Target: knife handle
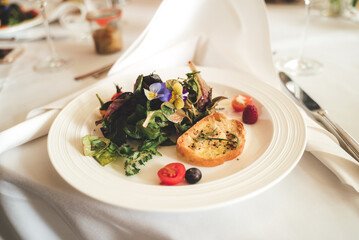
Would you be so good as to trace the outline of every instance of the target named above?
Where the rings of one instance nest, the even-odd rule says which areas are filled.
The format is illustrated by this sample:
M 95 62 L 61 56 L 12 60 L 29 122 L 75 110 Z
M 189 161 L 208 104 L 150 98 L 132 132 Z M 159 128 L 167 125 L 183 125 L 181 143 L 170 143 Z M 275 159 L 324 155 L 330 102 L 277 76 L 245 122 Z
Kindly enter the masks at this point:
M 325 126 L 329 127 L 329 129 L 337 138 L 342 146 L 355 160 L 359 162 L 359 143 L 343 129 L 338 125 L 331 120 L 325 110 L 319 110 L 318 109 L 317 114 L 322 118 L 320 119 Z

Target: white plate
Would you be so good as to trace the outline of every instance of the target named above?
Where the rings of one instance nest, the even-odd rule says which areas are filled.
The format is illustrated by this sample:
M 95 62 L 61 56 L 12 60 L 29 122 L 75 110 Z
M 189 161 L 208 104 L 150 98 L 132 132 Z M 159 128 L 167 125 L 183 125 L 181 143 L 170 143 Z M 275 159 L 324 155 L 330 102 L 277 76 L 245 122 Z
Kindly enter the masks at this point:
M 175 147 L 161 147 L 159 150 L 164 156 L 156 156 L 143 167 L 139 174 L 129 177 L 124 175 L 123 162 L 119 161 L 103 167 L 90 157 L 83 156 L 81 138 L 88 134 L 101 134 L 97 131 L 93 132 L 95 126 L 94 122 L 100 118 L 98 111 L 99 103 L 94 94 L 98 93 L 103 99 L 109 99 L 115 91 L 114 82 L 122 86 L 125 91 L 132 91 L 134 82 L 139 74 L 149 74 L 150 72 L 140 71 L 133 74 L 112 76 L 101 85 L 89 90 L 70 103 L 58 116 L 51 127 L 48 138 L 48 150 L 52 163 L 57 171 L 67 182 L 80 191 L 94 198 L 107 203 L 126 208 L 151 211 L 180 211 L 206 209 L 245 199 L 266 189 L 278 182 L 292 170 L 299 160 L 304 150 L 306 139 L 306 129 L 301 115 L 294 104 L 284 94 L 251 76 L 242 73 L 210 68 L 199 68 L 204 78 L 214 91 L 213 96 L 225 95 L 230 99 L 240 93 L 246 93 L 254 98 L 254 102 L 260 113 L 258 122 L 253 125 L 245 125 L 247 133 L 246 137 L 247 141 L 242 155 L 236 160 L 229 161 L 220 166 L 212 168 L 199 167 L 204 177 L 198 184 L 190 185 L 185 183 L 175 186 L 162 186 L 157 176 L 158 169 L 171 162 L 182 162 L 176 155 Z M 185 77 L 185 73 L 189 72 L 189 68 L 177 68 L 156 71 L 163 80 Z M 225 114 L 240 120 L 242 116 L 228 108 Z M 187 168 L 192 166 L 184 162 Z
M 42 22 L 42 18 L 39 12 L 38 15 L 35 17 L 31 19 L 27 20 L 15 25 L 4 27 L 6 28 L 0 28 L 0 36 L 1 36 L 17 32 L 19 31 L 28 29 L 41 24 Z M 26 10 L 28 10 L 32 9 L 32 6 L 25 3 L 21 6 Z
M 23 30 L 25 30 L 41 24 L 42 23 L 41 19 L 42 19 L 40 15 L 39 15 L 34 18 L 27 20 L 15 25 L 6 27 L 4 28 L 0 28 L 0 36 L 9 34 Z

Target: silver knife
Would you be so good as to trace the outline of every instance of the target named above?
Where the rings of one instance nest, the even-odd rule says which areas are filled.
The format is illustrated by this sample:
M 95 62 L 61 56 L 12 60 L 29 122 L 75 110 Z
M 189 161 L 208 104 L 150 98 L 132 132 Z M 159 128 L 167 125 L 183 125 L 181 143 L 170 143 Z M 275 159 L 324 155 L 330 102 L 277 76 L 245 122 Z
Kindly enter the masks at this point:
M 279 76 L 285 88 L 303 108 L 317 120 L 321 122 L 327 130 L 331 132 L 338 140 L 343 149 L 347 151 L 353 158 L 359 162 L 359 143 L 343 129 L 337 124 L 330 119 L 326 110 L 321 108 L 318 103 L 313 100 L 306 92 L 301 89 L 299 85 L 294 82 L 288 75 L 283 72 L 279 72 Z
M 88 77 L 95 77 L 96 79 L 96 76 L 100 76 L 100 75 L 105 73 L 105 72 L 109 71 L 114 64 L 115 63 L 112 63 L 96 70 L 90 72 L 76 77 L 73 79 L 77 80 L 81 80 L 84 79 Z

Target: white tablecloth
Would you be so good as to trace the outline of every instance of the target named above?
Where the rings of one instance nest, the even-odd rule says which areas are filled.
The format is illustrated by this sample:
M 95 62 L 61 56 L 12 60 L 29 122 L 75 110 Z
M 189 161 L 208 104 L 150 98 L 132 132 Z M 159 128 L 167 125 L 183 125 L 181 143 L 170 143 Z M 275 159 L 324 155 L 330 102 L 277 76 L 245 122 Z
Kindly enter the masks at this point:
M 356 239 L 359 233 L 359 195 L 343 185 L 336 176 L 311 154 L 306 152 L 299 163 L 291 173 L 280 182 L 263 193 L 242 202 L 204 212 L 167 214 L 132 211 L 113 207 L 113 211 L 125 213 L 129 218 L 110 223 L 105 221 L 106 212 L 96 213 L 104 216 L 104 225 L 110 224 L 122 230 L 123 236 L 110 236 L 100 224 L 93 239 L 141 239 L 317 239 Z M 302 87 L 328 110 L 332 118 L 359 140 L 359 114 L 357 110 L 359 105 L 357 76 L 359 72 L 358 64 L 354 57 L 359 54 L 358 37 L 358 25 L 339 19 L 322 18 L 313 11 L 305 55 L 316 59 L 324 64 L 324 72 L 315 76 L 296 78 Z M 96 81 L 92 79 L 76 82 L 72 77 L 116 60 L 122 53 L 104 56 L 94 54 L 92 43 L 64 41 L 55 43 L 61 54 L 72 59 L 72 64 L 69 69 L 58 74 L 40 74 L 32 71 L 32 64 L 48 52 L 43 42 L 24 43 L 25 53 L 11 65 L 0 65 L 0 78 L 5 80 L 4 88 L 0 93 L 0 132 L 24 120 L 29 111 L 92 84 Z M 79 224 L 86 224 L 86 222 L 64 222 L 65 217 L 59 210 L 43 201 L 37 191 L 30 192 L 25 189 L 16 189 L 16 182 L 11 183 L 4 181 L 11 172 L 1 172 L 0 191 L 1 202 L 0 209 L 0 234 L 5 239 L 71 239 L 92 238 L 88 236 L 78 236 L 73 229 Z M 55 171 L 48 160 L 46 145 L 47 138 L 44 137 L 0 154 L 1 167 L 11 171 L 20 176 L 30 176 L 34 182 L 46 187 L 58 189 L 55 193 L 41 191 L 48 199 L 64 192 L 71 192 L 80 201 L 86 197 L 72 188 Z M 304 24 L 304 9 L 302 5 L 293 4 L 283 5 L 268 5 L 268 12 L 273 50 L 276 56 L 294 54 L 298 51 L 302 28 Z M 125 7 L 123 32 L 126 49 L 145 27 L 159 4 L 159 1 L 137 1 L 133 0 Z M 23 164 L 21 168 L 16 167 L 19 162 Z M 91 211 L 91 209 L 81 209 L 81 211 Z M 133 222 L 139 218 L 142 222 Z M 144 231 L 135 232 L 136 228 Z M 92 219 L 87 219 L 90 224 Z

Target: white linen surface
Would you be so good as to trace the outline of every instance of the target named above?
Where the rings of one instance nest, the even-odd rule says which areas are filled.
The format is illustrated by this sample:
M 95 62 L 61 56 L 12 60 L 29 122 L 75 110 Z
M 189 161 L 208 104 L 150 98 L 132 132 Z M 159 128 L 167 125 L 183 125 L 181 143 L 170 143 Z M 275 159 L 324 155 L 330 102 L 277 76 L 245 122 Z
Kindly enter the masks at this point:
M 248 72 L 276 87 L 280 86 L 273 66 L 269 42 L 269 36 L 264 2 L 260 0 L 224 0 L 220 1 L 212 0 L 167 0 L 162 3 L 154 18 L 144 32 L 129 50 L 119 59 L 110 72 L 111 76 L 119 72 L 137 70 L 139 66 L 152 69 L 174 66 L 185 66 L 188 60 L 192 60 L 198 65 L 235 69 Z M 161 214 L 136 212 L 111 206 L 89 198 L 64 183 L 54 170 L 49 164 L 40 169 L 46 178 L 27 179 L 15 173 L 2 168 L 0 173 L 7 182 L 2 182 L 1 192 L 9 210 L 12 206 L 11 201 L 6 201 L 6 195 L 20 199 L 27 199 L 28 195 L 35 194 L 47 203 L 47 207 L 54 209 L 60 219 L 68 225 L 63 227 L 68 229 L 68 239 L 170 239 L 179 239 L 183 234 L 197 236 L 196 229 L 190 228 L 186 221 L 194 220 L 198 221 L 202 214 L 192 214 L 166 215 L 171 221 L 161 221 Z M 352 186 L 359 192 L 359 165 L 337 145 L 331 136 L 308 118 L 306 118 L 308 125 L 308 139 L 307 150 L 311 152 L 336 174 L 342 182 Z M 21 127 L 16 127 L 0 133 L 0 142 L 8 141 L 4 137 L 21 132 L 26 138 L 8 146 L 12 147 L 47 133 L 48 125 L 43 128 L 39 133 L 37 129 L 28 132 Z M 229 233 L 232 228 L 236 228 L 235 221 L 230 221 L 227 226 L 222 227 L 223 235 L 219 236 L 211 235 L 201 232 L 207 239 L 228 238 L 235 238 Z M 225 208 L 217 210 L 209 211 L 209 216 L 216 216 L 219 212 L 223 212 L 223 218 L 229 220 L 231 216 L 231 208 Z M 188 226 L 189 232 L 183 233 L 180 228 L 176 228 L 174 222 Z M 202 226 L 212 226 L 218 219 L 207 218 Z M 46 108 L 55 108 L 61 107 L 70 99 L 66 99 Z M 237 208 L 246 212 L 245 203 Z M 30 163 L 25 167 L 36 168 Z M 35 201 L 32 205 L 36 206 L 41 203 Z M 56 113 L 50 115 L 49 122 Z M 21 186 L 26 190 L 21 190 L 16 186 Z M 173 231 L 168 231 L 168 227 L 173 227 Z M 36 141 L 47 141 L 43 138 Z M 47 150 L 39 148 L 39 152 Z M 190 215 L 193 219 L 187 219 Z M 155 225 L 153 219 L 157 220 Z
M 197 65 L 231 69 L 248 72 L 278 88 L 279 82 L 272 63 L 272 58 L 269 43 L 267 21 L 263 4 L 253 3 L 244 5 L 235 1 L 226 1 L 222 3 L 197 1 L 191 4 L 190 8 L 185 9 L 186 4 L 182 1 L 164 1 L 148 26 L 142 34 L 130 48 L 116 63 L 109 73 L 111 75 L 118 73 L 130 72 L 139 69 L 153 69 L 177 66 L 185 66 L 189 60 L 194 61 Z M 359 164 L 341 148 L 333 136 L 304 114 L 308 127 L 308 142 L 306 150 L 311 152 L 336 174 L 342 182 L 351 186 L 359 193 Z M 37 138 L 46 135 L 52 122 L 59 111 L 79 93 L 75 93 L 65 98 L 30 112 L 28 116 L 29 120 L 0 133 L 0 139 L 7 139 L 6 144 L 0 145 L 0 153 L 6 150 Z M 217 18 L 221 12 L 226 13 L 226 17 Z M 12 137 L 19 135 L 13 133 L 22 133 L 22 138 Z M 256 10 L 261 5 L 261 11 Z M 187 12 L 185 17 L 183 11 Z

